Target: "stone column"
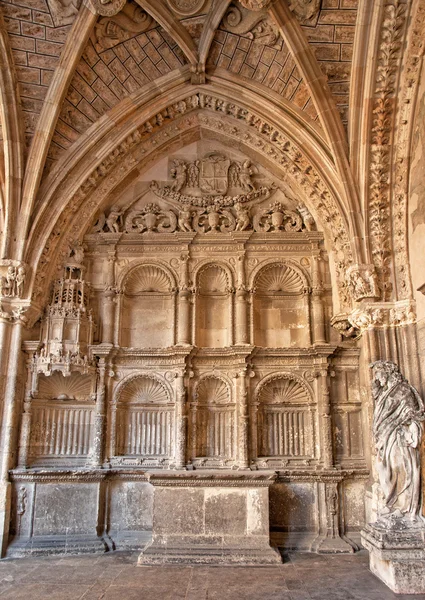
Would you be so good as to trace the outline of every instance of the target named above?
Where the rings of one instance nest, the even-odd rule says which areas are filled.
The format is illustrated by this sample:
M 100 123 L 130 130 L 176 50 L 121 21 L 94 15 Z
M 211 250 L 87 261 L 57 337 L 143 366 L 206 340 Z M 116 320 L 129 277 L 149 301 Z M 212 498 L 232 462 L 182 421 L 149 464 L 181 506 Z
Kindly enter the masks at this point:
M 191 345 L 191 311 L 192 293 L 189 287 L 189 273 L 188 269 L 189 261 L 189 256 L 186 254 L 180 257 L 180 286 L 178 296 L 178 320 L 177 345 L 182 346 L 186 346 Z
M 25 469 L 28 467 L 28 457 L 30 444 L 31 428 L 31 411 L 32 391 L 34 364 L 32 359 L 27 359 L 27 378 L 21 422 L 18 457 L 18 468 Z
M 236 289 L 235 304 L 235 345 L 249 345 L 248 316 L 248 293 L 244 288 Z
M 249 345 L 248 315 L 248 294 L 246 289 L 244 255 L 239 255 L 237 261 L 237 285 L 235 297 L 235 345 Z
M 246 470 L 249 466 L 248 430 L 249 423 L 248 400 L 248 396 L 246 388 L 246 371 L 245 369 L 236 374 L 236 394 L 238 421 L 238 457 L 239 467 Z
M 193 402 L 190 404 L 191 412 L 191 449 L 192 459 L 196 458 L 197 454 L 197 434 L 198 436 L 197 427 L 197 412 L 198 406 L 197 402 Z
M 324 468 L 329 469 L 333 468 L 333 451 L 332 428 L 331 410 L 330 399 L 330 394 L 327 369 L 322 369 L 319 373 L 319 381 L 320 395 L 318 404 L 321 426 L 321 458 Z
M 314 344 L 326 344 L 325 331 L 324 309 L 322 297 L 323 291 L 319 265 L 320 258 L 320 254 L 313 256 L 312 271 L 312 293 L 311 297 L 312 309 L 312 317 L 313 323 L 312 336 Z
M 104 455 L 105 429 L 106 403 L 106 389 L 105 382 L 106 368 L 105 361 L 102 357 L 99 361 L 97 372 L 97 380 L 96 399 L 94 428 L 93 449 L 90 461 L 91 466 L 98 468 L 102 467 Z
M 176 399 L 175 410 L 176 438 L 175 461 L 175 469 L 184 469 L 186 465 L 187 421 L 186 408 L 186 393 L 184 381 L 184 373 L 183 371 L 177 374 L 175 386 Z
M 115 252 L 112 253 L 108 254 L 108 263 L 105 291 L 103 293 L 103 301 L 101 307 L 102 337 L 102 343 L 107 344 L 114 344 L 115 310 L 116 303 L 115 300 L 116 293 L 115 286 Z
M 8 542 L 11 504 L 11 484 L 9 480 L 9 471 L 16 466 L 18 418 L 19 414 L 18 408 L 19 394 L 19 371 L 23 323 L 18 318 L 15 322 L 11 323 L 12 328 L 9 353 L 7 377 L 4 395 L 4 406 L 2 440 L 2 453 L 0 477 L 0 541 L 1 557 L 5 555 Z
M 192 295 L 191 291 L 187 289 L 180 289 L 178 295 L 178 313 L 179 317 L 178 322 L 177 345 L 182 346 L 187 346 L 191 345 L 191 335 L 190 318 Z

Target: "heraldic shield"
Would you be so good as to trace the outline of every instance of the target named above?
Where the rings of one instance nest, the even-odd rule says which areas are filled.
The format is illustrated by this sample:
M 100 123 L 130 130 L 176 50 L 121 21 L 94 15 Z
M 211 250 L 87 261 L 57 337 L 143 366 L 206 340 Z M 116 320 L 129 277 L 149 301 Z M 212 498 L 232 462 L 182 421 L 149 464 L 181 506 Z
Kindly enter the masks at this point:
M 229 159 L 222 155 L 217 153 L 212 153 L 202 160 L 200 164 L 200 170 L 199 185 L 202 192 L 209 194 L 221 195 L 226 193 L 229 185 L 228 178 L 228 173 L 231 162 Z

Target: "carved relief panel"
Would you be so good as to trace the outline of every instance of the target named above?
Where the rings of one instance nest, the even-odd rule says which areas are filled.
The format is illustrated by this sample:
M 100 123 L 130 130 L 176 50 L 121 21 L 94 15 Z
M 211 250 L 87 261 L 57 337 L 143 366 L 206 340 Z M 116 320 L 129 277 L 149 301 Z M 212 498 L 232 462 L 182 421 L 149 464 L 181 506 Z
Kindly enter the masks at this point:
M 247 158 L 220 149 L 186 157 L 174 156 L 161 166 L 162 181 L 144 181 L 103 210 L 84 240 L 88 252 L 78 254 L 81 244 L 75 246 L 77 263 L 86 268 L 93 293 L 84 300 L 84 316 L 96 298 L 100 344 L 91 344 L 86 370 L 95 370 L 93 356 L 98 356 L 96 402 L 63 417 L 61 400 L 56 398 L 53 414 L 33 400 L 31 454 L 42 457 L 59 448 L 63 456 L 96 456 L 96 464 L 106 463 L 157 468 L 182 468 L 188 464 L 196 468 L 271 468 L 332 466 L 335 461 L 360 460 L 363 443 L 357 403 L 341 403 L 339 393 L 328 387 L 331 358 L 336 349 L 328 344 L 331 289 L 323 237 L 303 200 Z M 86 436 L 68 446 L 56 433 L 64 423 L 77 423 Z M 81 277 L 66 284 L 73 290 L 87 289 Z M 338 380 L 348 372 L 348 363 L 338 363 Z M 54 343 L 55 335 L 49 333 L 46 345 Z
M 199 464 L 205 463 L 210 459 L 229 461 L 235 458 L 235 405 L 232 400 L 230 384 L 222 378 L 209 375 L 202 378 L 196 386 L 194 400 L 192 404 L 191 432 L 193 444 L 193 460 Z
M 95 403 L 92 377 L 74 373 L 65 378 L 59 371 L 48 377 L 41 375 L 38 382 L 38 388 L 32 401 L 31 420 L 31 431 L 29 443 L 29 464 L 54 464 L 62 462 L 71 462 L 75 464 L 85 464 L 89 456 L 93 440 L 94 409 Z
M 140 375 L 132 378 L 120 388 L 115 408 L 116 412 L 115 420 L 116 438 L 115 455 L 131 457 L 153 457 L 167 459 L 173 458 L 174 444 L 174 402 L 169 389 L 159 378 L 151 375 Z
M 268 378 L 261 386 L 256 398 L 257 402 L 258 418 L 257 424 L 258 432 L 258 457 L 275 457 L 286 458 L 293 457 L 310 459 L 314 458 L 314 444 L 313 446 L 315 423 L 314 415 L 315 411 L 315 403 L 306 389 L 305 385 L 287 375 L 277 376 Z
M 143 264 L 132 270 L 127 277 L 124 283 L 124 293 L 121 308 L 121 345 L 128 347 L 152 348 L 172 346 L 174 342 L 175 320 L 175 296 L 173 283 L 170 273 L 158 264 Z
M 254 278 L 253 285 L 254 296 L 253 301 L 253 313 L 252 317 L 254 344 L 265 347 L 307 347 L 310 343 L 310 330 L 309 299 L 306 287 L 300 274 L 293 268 L 283 263 L 271 263 L 261 268 Z

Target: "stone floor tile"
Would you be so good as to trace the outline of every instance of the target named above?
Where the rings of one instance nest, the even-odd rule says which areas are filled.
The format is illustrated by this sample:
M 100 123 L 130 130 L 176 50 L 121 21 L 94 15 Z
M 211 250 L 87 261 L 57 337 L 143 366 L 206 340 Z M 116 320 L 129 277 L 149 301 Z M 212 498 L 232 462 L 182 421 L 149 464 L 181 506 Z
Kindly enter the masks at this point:
M 21 579 L 21 583 L 50 583 L 92 585 L 94 581 L 102 576 L 105 572 L 107 567 L 95 564 L 91 566 L 87 565 L 78 567 L 64 563 L 50 567 L 39 568 L 30 572 Z
M 141 567 L 137 565 L 137 553 L 117 553 L 100 556 L 71 556 L 46 558 L 7 560 L 0 562 L 0 598 L 32 600 L 218 600 L 412 600 L 425 600 L 425 595 L 403 596 L 394 594 L 368 570 L 364 555 L 336 556 L 323 556 L 291 553 L 287 563 L 271 567 L 175 566 Z
M 311 600 L 311 597 L 309 593 L 305 590 L 290 590 L 290 596 L 291 600 Z
M 54 600 L 80 600 L 86 591 L 88 586 L 74 585 L 58 585 L 39 583 L 13 586 L 0 595 L 3 600 L 45 600 L 49 599 Z

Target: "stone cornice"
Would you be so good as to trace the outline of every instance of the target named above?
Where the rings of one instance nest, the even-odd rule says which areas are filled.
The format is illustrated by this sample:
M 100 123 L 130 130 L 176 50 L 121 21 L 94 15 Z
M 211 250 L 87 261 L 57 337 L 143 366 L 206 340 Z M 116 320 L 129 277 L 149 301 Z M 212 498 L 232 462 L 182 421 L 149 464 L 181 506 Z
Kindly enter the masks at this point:
M 157 487 L 268 487 L 276 483 L 297 481 L 310 482 L 340 482 L 348 479 L 355 480 L 366 480 L 369 476 L 369 471 L 363 468 L 355 469 L 340 469 L 320 471 L 316 469 L 290 469 L 274 471 L 270 470 L 247 471 L 222 471 L 206 470 L 184 471 L 150 470 L 129 468 L 117 469 L 47 469 L 10 470 L 10 480 L 15 483 L 69 483 L 76 482 L 97 483 L 103 481 L 112 481 L 118 479 L 125 481 L 137 481 L 149 483 Z

